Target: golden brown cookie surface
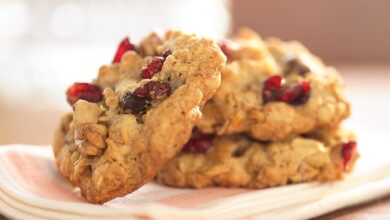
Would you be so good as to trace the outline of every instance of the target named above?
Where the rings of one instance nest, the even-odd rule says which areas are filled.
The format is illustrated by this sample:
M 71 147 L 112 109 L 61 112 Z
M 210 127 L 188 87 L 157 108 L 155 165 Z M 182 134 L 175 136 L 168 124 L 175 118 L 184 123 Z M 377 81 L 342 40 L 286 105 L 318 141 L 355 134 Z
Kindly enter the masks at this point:
M 340 122 L 350 115 L 350 104 L 344 99 L 343 92 L 344 84 L 335 69 L 326 66 L 318 59 L 297 42 L 285 42 L 275 39 L 262 40 L 257 34 L 248 29 L 243 29 L 234 37 L 224 43 L 221 47 L 227 56 L 229 61 L 222 73 L 222 82 L 214 97 L 205 105 L 204 116 L 198 126 L 204 132 L 225 135 L 240 133 L 247 133 L 255 139 L 267 141 L 273 141 L 282 140 L 292 134 L 302 134 L 312 132 L 319 129 L 337 127 Z
M 199 120 L 202 114 L 200 110 L 204 103 L 210 99 L 220 84 L 220 72 L 225 62 L 225 57 L 215 43 L 209 40 L 175 31 L 165 33 L 164 37 L 152 34 L 144 39 L 138 48 L 126 41 L 122 42 L 114 59 L 113 64 L 102 67 L 94 84 L 76 84 L 68 90 L 68 101 L 73 104 L 74 112 L 63 117 L 60 127 L 56 134 L 53 148 L 57 164 L 63 176 L 67 178 L 73 185 L 80 188 L 83 196 L 89 201 L 95 203 L 101 203 L 132 192 L 152 179 L 160 168 L 179 151 L 190 135 L 192 128 Z
M 310 181 L 328 181 L 340 179 L 347 173 L 351 171 L 355 161 L 359 157 L 356 147 L 356 143 L 352 134 L 340 131 L 319 134 L 306 137 L 300 136 L 292 136 L 282 141 L 272 142 L 260 142 L 243 135 L 220 136 L 208 137 L 195 134 L 196 138 L 192 138 L 180 154 L 170 161 L 159 173 L 157 177 L 158 182 L 169 186 L 201 188 L 209 186 L 239 187 L 252 188 L 263 188 Z M 212 144 L 207 145 L 206 140 Z

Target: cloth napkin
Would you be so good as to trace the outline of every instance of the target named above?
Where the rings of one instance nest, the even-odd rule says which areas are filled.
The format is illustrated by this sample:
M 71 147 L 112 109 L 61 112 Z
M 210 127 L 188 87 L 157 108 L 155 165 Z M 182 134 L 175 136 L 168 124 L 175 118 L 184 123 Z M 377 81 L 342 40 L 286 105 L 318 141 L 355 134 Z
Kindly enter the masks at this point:
M 93 219 L 238 219 L 305 219 L 317 216 L 345 207 L 357 204 L 385 196 L 390 194 L 390 161 L 387 154 L 380 150 L 390 146 L 380 146 L 387 142 L 375 136 L 366 134 L 364 138 L 359 139 L 359 147 L 362 155 L 353 174 L 341 181 L 330 183 L 305 183 L 260 190 L 236 189 L 227 188 L 185 189 L 171 188 L 152 183 L 147 184 L 135 192 L 122 198 L 118 198 L 101 205 L 90 204 L 81 198 L 78 190 L 74 189 L 59 173 L 53 161 L 53 157 L 50 147 L 19 145 L 0 146 L 0 213 L 10 218 L 21 219 L 78 219 L 82 220 Z

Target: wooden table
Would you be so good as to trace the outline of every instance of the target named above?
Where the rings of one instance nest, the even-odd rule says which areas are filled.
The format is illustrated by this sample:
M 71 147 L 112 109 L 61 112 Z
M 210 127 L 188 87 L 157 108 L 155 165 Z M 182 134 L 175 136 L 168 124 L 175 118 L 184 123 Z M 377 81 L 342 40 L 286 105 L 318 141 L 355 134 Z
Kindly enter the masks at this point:
M 353 103 L 353 113 L 351 119 L 347 122 L 349 127 L 355 127 L 364 126 L 371 130 L 375 130 L 390 134 L 390 65 L 386 66 L 382 65 L 348 65 L 344 64 L 337 66 L 343 76 L 347 85 L 347 93 L 348 99 Z M 0 116 L 0 144 L 20 143 L 33 144 L 50 144 L 53 131 L 57 124 L 62 111 L 56 111 L 34 112 L 19 106 L 8 106 L 0 102 L 0 109 L 2 109 Z M 333 219 L 390 219 L 390 195 L 369 203 L 347 208 L 324 215 L 318 218 L 322 220 Z M 382 150 L 386 150 L 390 153 L 390 146 L 383 146 Z M 0 220 L 6 219 L 0 215 Z M 373 148 L 382 146 L 372 146 Z

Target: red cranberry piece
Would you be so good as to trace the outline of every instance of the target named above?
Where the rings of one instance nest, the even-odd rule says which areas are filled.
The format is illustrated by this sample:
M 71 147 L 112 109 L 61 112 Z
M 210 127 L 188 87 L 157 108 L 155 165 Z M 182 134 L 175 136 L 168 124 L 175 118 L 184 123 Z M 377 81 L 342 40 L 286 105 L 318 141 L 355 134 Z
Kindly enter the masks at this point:
M 121 99 L 121 105 L 122 109 L 127 110 L 135 114 L 142 112 L 148 107 L 150 101 L 163 98 L 165 96 L 169 96 L 171 93 L 171 88 L 168 83 L 154 81 L 150 81 L 146 83 L 141 87 L 137 88 L 133 93 L 129 93 Z
M 263 98 L 263 102 L 266 103 L 271 101 L 275 101 L 277 98 L 278 91 L 281 89 L 283 83 L 283 79 L 281 76 L 277 75 L 276 75 L 268 78 L 264 83 L 263 94 L 262 93 Z
M 144 97 L 139 97 L 129 93 L 122 98 L 120 104 L 121 104 L 121 108 L 125 110 L 130 110 L 131 113 L 137 114 L 143 111 L 147 108 L 148 104 L 146 98 Z
M 148 79 L 152 78 L 155 73 L 160 72 L 163 66 L 165 59 L 164 57 L 156 56 L 157 57 L 153 57 L 149 62 L 141 71 L 141 77 L 147 79 Z
M 153 81 L 149 81 L 141 87 L 136 89 L 133 93 L 134 96 L 143 97 L 147 99 L 147 100 L 151 100 L 160 99 L 165 96 L 169 96 L 171 93 L 171 88 L 169 84 L 164 82 Z
M 198 153 L 203 153 L 207 151 L 207 149 L 211 147 L 212 145 L 212 141 L 213 135 L 209 134 L 206 134 L 202 132 L 197 128 L 194 128 L 192 132 L 192 135 L 190 139 L 184 146 L 182 150 L 185 152 Z
M 351 141 L 347 142 L 342 145 L 342 149 L 341 153 L 343 160 L 343 166 L 346 167 L 346 166 L 352 157 L 352 156 L 356 149 L 357 144 L 356 141 Z
M 70 105 L 72 105 L 81 99 L 89 102 L 93 102 L 95 103 L 101 101 L 103 97 L 101 89 L 98 86 L 87 83 L 74 83 L 73 85 L 69 87 L 66 93 L 67 95 L 67 100 Z
M 121 41 L 119 45 L 116 53 L 112 62 L 113 64 L 116 63 L 120 62 L 122 57 L 125 52 L 133 50 L 134 51 L 135 51 L 135 47 L 134 45 L 130 43 L 130 41 L 128 37 L 127 37 Z
M 281 101 L 294 105 L 299 105 L 303 104 L 307 102 L 310 96 L 311 87 L 309 81 L 303 81 L 299 83 L 295 82 L 284 86 L 281 91 L 278 98 L 280 102 Z
M 189 141 L 183 148 L 184 153 L 185 152 L 198 153 L 202 153 L 206 152 L 209 147 L 211 147 L 212 143 L 209 139 L 196 139 L 198 140 L 193 140 Z
M 221 42 L 219 45 L 219 46 L 221 50 L 229 60 L 231 57 L 231 51 L 229 45 L 228 47 L 228 42 L 224 41 L 225 42 Z
M 281 88 L 283 83 L 283 78 L 281 76 L 277 75 L 273 76 L 272 76 L 268 78 L 265 82 L 265 89 L 268 90 L 277 90 Z
M 285 84 L 282 77 L 278 75 L 269 77 L 265 82 L 262 94 L 263 98 L 263 102 L 264 104 L 268 102 L 275 101 L 282 101 L 288 103 L 292 105 L 299 105 L 303 104 L 307 102 L 310 96 L 311 86 L 309 81 L 296 82 Z

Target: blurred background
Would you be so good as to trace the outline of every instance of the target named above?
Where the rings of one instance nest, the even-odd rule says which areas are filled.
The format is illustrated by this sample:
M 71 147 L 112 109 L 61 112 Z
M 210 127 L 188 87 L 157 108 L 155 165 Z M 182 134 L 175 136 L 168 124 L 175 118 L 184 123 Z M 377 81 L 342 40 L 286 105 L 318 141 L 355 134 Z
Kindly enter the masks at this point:
M 129 36 L 134 43 L 147 33 L 154 30 L 159 31 L 169 28 L 177 28 L 219 40 L 243 26 L 253 28 L 264 37 L 275 36 L 287 40 L 299 40 L 315 54 L 323 58 L 327 64 L 337 66 L 346 82 L 348 98 L 353 102 L 353 118 L 346 123 L 352 127 L 359 127 L 359 132 L 363 133 L 368 130 L 383 134 L 390 132 L 389 102 L 390 88 L 390 0 L 299 0 L 295 1 L 277 0 L 231 0 L 146 0 L 142 1 L 130 0 L 5 0 L 0 0 L 0 144 L 20 143 L 31 144 L 51 144 L 52 135 L 62 113 L 71 110 L 66 102 L 64 93 L 67 87 L 75 81 L 89 81 L 96 76 L 99 67 L 111 61 L 119 41 L 125 36 Z

